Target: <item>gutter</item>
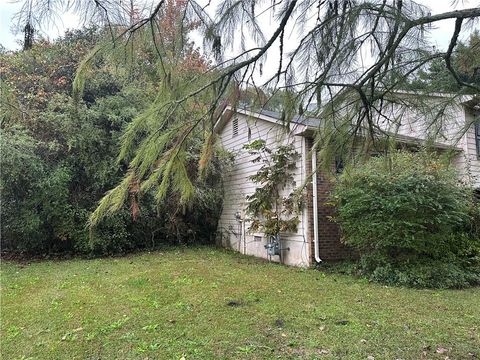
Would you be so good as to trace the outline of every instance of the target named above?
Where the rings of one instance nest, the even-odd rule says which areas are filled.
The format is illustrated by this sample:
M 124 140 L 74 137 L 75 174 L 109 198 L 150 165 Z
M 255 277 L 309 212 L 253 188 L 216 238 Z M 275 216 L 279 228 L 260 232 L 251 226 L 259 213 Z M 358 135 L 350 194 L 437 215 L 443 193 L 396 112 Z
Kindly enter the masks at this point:
M 313 189 L 313 194 L 312 198 L 313 204 L 313 214 L 314 236 L 314 251 L 315 261 L 318 263 L 322 262 L 322 261 L 319 255 L 319 249 L 318 226 L 318 214 L 317 191 L 317 158 L 316 149 L 312 149 L 312 173 L 313 181 L 312 179 Z

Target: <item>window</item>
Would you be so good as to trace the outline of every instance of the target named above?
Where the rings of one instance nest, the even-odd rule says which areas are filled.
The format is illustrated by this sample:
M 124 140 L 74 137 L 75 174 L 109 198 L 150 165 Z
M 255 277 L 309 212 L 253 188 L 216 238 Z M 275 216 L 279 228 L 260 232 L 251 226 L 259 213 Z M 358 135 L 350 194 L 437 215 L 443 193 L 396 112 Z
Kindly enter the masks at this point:
M 238 118 L 234 118 L 232 122 L 232 137 L 234 137 L 238 136 Z

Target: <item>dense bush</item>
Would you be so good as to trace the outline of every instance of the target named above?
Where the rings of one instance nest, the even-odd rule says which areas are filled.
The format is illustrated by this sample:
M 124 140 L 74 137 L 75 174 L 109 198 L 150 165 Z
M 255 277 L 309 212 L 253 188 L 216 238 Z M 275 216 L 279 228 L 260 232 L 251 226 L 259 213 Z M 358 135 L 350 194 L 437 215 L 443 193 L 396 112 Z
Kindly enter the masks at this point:
M 415 153 L 397 152 L 385 157 L 372 158 L 363 165 L 348 167 L 339 178 L 333 194 L 333 199 L 339 209 L 336 221 L 340 224 L 344 242 L 358 250 L 360 256 L 359 269 L 370 276 L 374 280 L 386 283 L 422 287 L 461 287 L 471 284 L 480 283 L 479 268 L 480 240 L 478 234 L 478 206 L 473 203 L 472 191 L 460 183 L 454 170 L 437 156 L 426 152 Z
M 422 259 L 415 263 L 400 264 L 394 265 L 388 264 L 384 266 L 377 266 L 371 274 L 371 280 L 390 285 L 396 285 L 420 288 L 461 288 L 466 287 L 480 283 L 480 278 L 479 269 L 474 267 L 465 267 L 460 263 L 450 262 L 446 262 L 439 260 Z
M 101 62 L 91 69 L 82 101 L 75 103 L 72 97 L 72 82 L 78 63 L 95 43 L 99 33 L 93 30 L 71 32 L 54 43 L 39 42 L 29 51 L 0 54 L 2 77 L 0 111 L 2 149 L 0 182 L 1 194 L 1 250 L 41 254 L 56 252 L 71 252 L 85 254 L 102 254 L 123 253 L 139 248 L 152 247 L 165 243 L 204 243 L 212 240 L 220 207 L 221 194 L 218 190 L 221 179 L 218 172 L 213 173 L 198 185 L 194 204 L 188 208 L 178 206 L 178 199 L 173 193 L 158 207 L 148 193 L 140 199 L 140 216 L 134 222 L 128 203 L 116 215 L 107 218 L 91 232 L 87 225 L 89 216 L 105 193 L 117 184 L 126 170 L 126 164 L 116 162 L 119 149 L 119 140 L 128 124 L 141 112 L 156 95 L 155 87 L 158 82 L 154 71 L 139 71 L 142 75 L 112 73 L 112 69 Z M 203 139 L 192 141 L 188 149 L 191 160 L 192 173 L 196 171 Z M 221 163 L 214 161 L 211 171 L 217 171 Z M 147 65 L 154 69 L 155 65 L 145 61 Z

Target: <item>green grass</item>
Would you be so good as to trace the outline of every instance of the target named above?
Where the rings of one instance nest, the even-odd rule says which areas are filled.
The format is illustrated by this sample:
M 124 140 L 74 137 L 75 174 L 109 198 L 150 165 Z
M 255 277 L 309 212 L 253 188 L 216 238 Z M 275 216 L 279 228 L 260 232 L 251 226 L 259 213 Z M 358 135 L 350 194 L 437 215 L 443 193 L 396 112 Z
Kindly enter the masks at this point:
M 480 356 L 480 289 L 431 291 L 384 287 L 351 277 L 275 265 L 222 250 L 209 248 L 181 249 L 106 259 L 34 262 L 28 265 L 5 262 L 1 265 L 1 351 L 3 359 L 123 359 L 199 359 L 278 358 L 365 359 L 369 356 L 382 359 L 469 359 Z

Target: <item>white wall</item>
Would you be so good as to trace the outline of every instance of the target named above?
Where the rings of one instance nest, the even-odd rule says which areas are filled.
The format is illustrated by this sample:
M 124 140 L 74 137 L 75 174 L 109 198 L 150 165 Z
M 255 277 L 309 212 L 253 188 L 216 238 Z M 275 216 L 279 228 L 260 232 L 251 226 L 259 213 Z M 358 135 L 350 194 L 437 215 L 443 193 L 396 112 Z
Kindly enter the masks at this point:
M 223 246 L 257 257 L 267 258 L 267 253 L 264 247 L 268 240 L 261 234 L 248 231 L 249 221 L 245 221 L 245 236 L 242 236 L 242 223 L 236 220 L 235 213 L 240 212 L 242 218 L 245 218 L 246 196 L 254 193 L 256 185 L 247 177 L 256 174 L 262 163 L 252 163 L 253 156 L 243 149 L 244 145 L 256 139 L 262 139 L 267 142 L 267 146 L 273 149 L 280 144 L 293 143 L 297 151 L 302 155 L 297 164 L 297 169 L 294 177 L 297 186 L 301 186 L 305 180 L 305 162 L 308 157 L 305 153 L 304 140 L 302 136 L 295 135 L 300 131 L 299 126 L 292 131 L 287 132 L 284 127 L 268 121 L 237 114 L 239 127 L 237 136 L 233 137 L 232 132 L 232 119 L 227 122 L 219 134 L 223 148 L 235 154 L 235 161 L 231 170 L 224 177 L 224 199 L 223 208 L 218 227 L 218 231 L 221 236 L 220 240 Z M 283 251 L 285 264 L 298 266 L 309 266 L 310 252 L 306 236 L 307 220 L 306 208 L 300 218 L 300 222 L 296 233 L 281 234 L 282 246 L 291 250 Z M 271 261 L 278 261 L 280 257 L 274 256 Z M 255 241 L 255 236 L 261 236 L 261 241 Z M 292 189 L 286 189 L 285 194 L 289 193 Z
M 449 146 L 458 150 L 457 154 L 453 160 L 453 163 L 457 168 L 464 179 L 476 187 L 480 187 L 480 162 L 477 156 L 475 137 L 475 131 L 473 115 L 469 109 L 460 104 L 450 104 L 446 106 L 446 100 L 441 98 L 434 98 L 427 104 L 428 108 L 425 112 L 417 110 L 407 105 L 400 106 L 396 105 L 391 107 L 391 111 L 387 113 L 387 118 L 396 119 L 392 121 L 380 120 L 379 127 L 394 133 L 418 139 L 433 139 L 437 143 Z M 443 114 L 434 124 L 432 119 L 438 114 L 441 109 Z
M 470 125 L 463 136 L 462 141 L 462 147 L 464 151 L 459 157 L 458 161 L 459 167 L 462 171 L 463 174 L 470 178 L 469 180 L 472 182 L 474 187 L 480 188 L 480 160 L 477 154 L 476 142 L 475 135 L 475 127 L 474 122 L 476 120 L 480 121 L 479 115 L 475 120 L 471 111 L 466 110 L 464 114 L 466 123 Z
M 284 127 L 264 119 L 255 118 L 238 113 L 238 136 L 232 137 L 232 118 L 218 131 L 223 148 L 235 154 L 235 161 L 233 167 L 224 176 L 224 201 L 222 213 L 218 225 L 219 241 L 224 246 L 246 254 L 267 258 L 267 254 L 264 246 L 268 240 L 262 235 L 249 232 L 249 221 L 245 222 L 245 236 L 243 236 L 242 223 L 236 219 L 235 214 L 239 212 L 242 219 L 245 218 L 246 196 L 254 193 L 256 185 L 247 178 L 256 173 L 261 166 L 260 163 L 251 163 L 252 157 L 243 149 L 244 145 L 256 139 L 262 139 L 266 141 L 268 146 L 272 149 L 282 143 L 293 142 L 297 151 L 302 155 L 297 164 L 297 170 L 295 176 L 296 185 L 301 186 L 306 180 L 306 163 L 309 159 L 306 150 L 304 137 L 297 135 L 306 128 L 300 125 L 289 131 Z M 438 134 L 437 142 L 453 146 L 459 150 L 454 163 L 465 177 L 473 179 L 473 186 L 480 187 L 480 162 L 477 156 L 473 124 L 466 131 L 464 125 L 473 123 L 473 115 L 461 105 L 447 109 L 445 120 Z M 284 263 L 297 266 L 309 266 L 311 257 L 307 236 L 308 218 L 304 208 L 297 233 L 281 234 L 284 248 L 289 247 L 290 251 L 284 251 Z M 409 109 L 404 109 L 396 129 L 388 128 L 402 135 L 423 139 L 427 138 L 428 131 L 425 120 L 413 111 Z M 255 236 L 260 236 L 260 241 L 255 241 Z M 278 262 L 278 255 L 271 259 Z M 286 189 L 285 193 L 289 193 L 292 189 Z

